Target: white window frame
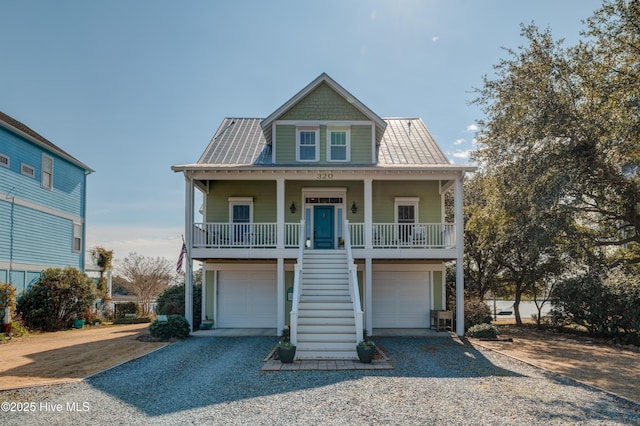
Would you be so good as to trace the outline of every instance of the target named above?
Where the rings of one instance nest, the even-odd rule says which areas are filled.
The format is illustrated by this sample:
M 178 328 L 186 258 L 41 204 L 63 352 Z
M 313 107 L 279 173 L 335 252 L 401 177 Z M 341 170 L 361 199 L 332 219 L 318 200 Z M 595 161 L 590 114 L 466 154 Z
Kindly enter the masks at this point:
M 35 168 L 25 163 L 22 163 L 21 166 L 21 173 L 24 175 L 32 178 L 35 177 Z
M 296 127 L 296 162 L 319 162 L 319 156 L 320 136 L 319 127 L 315 126 L 311 127 Z M 302 147 L 301 142 L 301 133 L 305 132 L 303 133 L 312 132 L 315 134 L 315 154 L 314 159 L 301 159 L 300 152 Z M 310 147 L 310 145 L 303 145 L 306 147 Z
M 327 152 L 326 154 L 328 162 L 350 162 L 350 127 L 327 127 Z M 345 155 L 345 159 L 332 159 L 332 139 L 331 135 L 335 132 L 336 133 L 340 132 L 341 134 L 343 131 L 346 135 Z
M 74 221 L 72 227 L 73 225 L 72 248 L 72 252 L 76 253 L 80 253 L 82 250 L 82 224 Z
M 394 220 L 396 224 L 399 223 L 398 212 L 398 207 L 403 206 L 414 206 L 414 223 L 419 223 L 419 213 L 418 209 L 420 200 L 419 197 L 396 197 L 394 201 Z
M 233 207 L 237 205 L 245 205 L 243 206 L 249 205 L 249 223 L 253 223 L 253 214 L 254 210 L 253 201 L 253 197 L 228 197 L 229 207 L 229 223 L 233 223 Z
M 53 157 L 47 155 L 43 153 L 42 156 L 42 162 L 41 183 L 41 187 L 46 189 L 53 190 L 53 179 L 54 161 Z M 50 167 L 46 167 L 47 163 L 50 163 Z
M 10 157 L 4 154 L 0 154 L 0 159 L 4 160 L 5 161 L 0 161 L 0 166 L 8 168 L 10 168 Z

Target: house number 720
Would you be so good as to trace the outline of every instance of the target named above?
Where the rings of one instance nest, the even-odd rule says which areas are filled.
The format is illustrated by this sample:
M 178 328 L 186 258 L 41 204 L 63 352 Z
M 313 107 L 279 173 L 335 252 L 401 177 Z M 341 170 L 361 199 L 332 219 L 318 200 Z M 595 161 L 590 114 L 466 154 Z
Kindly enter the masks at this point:
M 322 180 L 329 180 L 334 178 L 332 177 L 334 177 L 332 172 L 317 172 L 317 179 Z

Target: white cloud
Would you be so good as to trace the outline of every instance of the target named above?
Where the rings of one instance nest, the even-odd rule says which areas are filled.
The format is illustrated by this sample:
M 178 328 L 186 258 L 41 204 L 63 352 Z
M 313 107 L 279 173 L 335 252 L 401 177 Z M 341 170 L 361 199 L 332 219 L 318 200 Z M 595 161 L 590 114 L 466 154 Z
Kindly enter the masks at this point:
M 431 40 L 432 40 L 433 43 L 437 42 L 439 39 L 439 37 L 437 36 L 433 36 Z
M 453 142 L 453 145 L 460 145 L 466 141 L 463 139 L 458 139 Z
M 468 150 L 464 151 L 459 151 L 453 154 L 453 157 L 458 158 L 465 159 L 470 157 L 471 150 Z
M 478 130 L 478 126 L 474 124 L 472 124 L 467 126 L 467 131 L 474 132 Z

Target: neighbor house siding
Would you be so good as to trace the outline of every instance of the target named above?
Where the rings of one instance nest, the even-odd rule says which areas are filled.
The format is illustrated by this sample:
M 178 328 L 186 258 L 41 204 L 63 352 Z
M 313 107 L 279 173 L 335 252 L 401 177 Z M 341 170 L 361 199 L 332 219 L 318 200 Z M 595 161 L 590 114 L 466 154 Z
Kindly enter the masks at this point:
M 220 222 L 224 223 L 229 222 L 229 197 L 253 197 L 253 222 L 258 223 L 271 223 L 276 222 L 276 185 L 275 181 L 211 181 L 209 193 L 206 198 L 206 204 L 207 222 Z

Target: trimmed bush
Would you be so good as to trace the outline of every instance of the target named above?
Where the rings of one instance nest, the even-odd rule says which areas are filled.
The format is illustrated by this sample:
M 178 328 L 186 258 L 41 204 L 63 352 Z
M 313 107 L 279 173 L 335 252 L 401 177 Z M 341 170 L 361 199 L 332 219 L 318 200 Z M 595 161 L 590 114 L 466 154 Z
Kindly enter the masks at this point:
M 157 306 L 156 310 L 158 314 L 173 315 L 185 315 L 185 284 L 174 286 L 172 286 L 163 291 L 157 298 Z M 193 322 L 192 322 L 194 329 L 197 329 L 202 322 L 201 309 L 202 285 L 198 284 L 194 284 L 193 289 Z
M 113 320 L 113 324 L 133 324 L 146 323 L 150 323 L 152 318 L 148 317 L 125 317 L 123 318 L 117 318 Z
M 139 315 L 140 311 L 140 307 L 138 303 L 134 302 L 127 302 L 123 303 L 119 303 L 115 304 L 114 316 L 116 319 L 123 318 L 127 316 L 127 314 L 132 314 Z
M 475 325 L 485 323 L 489 324 L 492 320 L 490 307 L 486 303 L 481 300 L 477 299 L 465 298 L 465 305 L 464 309 L 465 313 L 464 320 L 465 318 L 465 329 L 469 329 Z
M 477 338 L 496 339 L 499 333 L 498 329 L 494 326 L 490 324 L 486 323 L 477 324 L 469 328 L 469 329 L 466 333 L 467 337 Z
M 189 324 L 183 316 L 177 315 L 169 315 L 166 321 L 154 321 L 149 328 L 151 336 L 163 340 L 168 340 L 174 338 L 185 338 L 189 336 L 190 332 Z
M 64 269 L 56 268 L 50 268 L 43 271 L 39 280 L 18 300 L 17 309 L 21 314 L 26 326 L 32 329 L 39 329 L 45 331 L 55 331 L 70 327 L 75 319 L 83 319 L 86 311 L 91 308 L 96 297 L 93 281 L 76 268 L 68 267 Z

